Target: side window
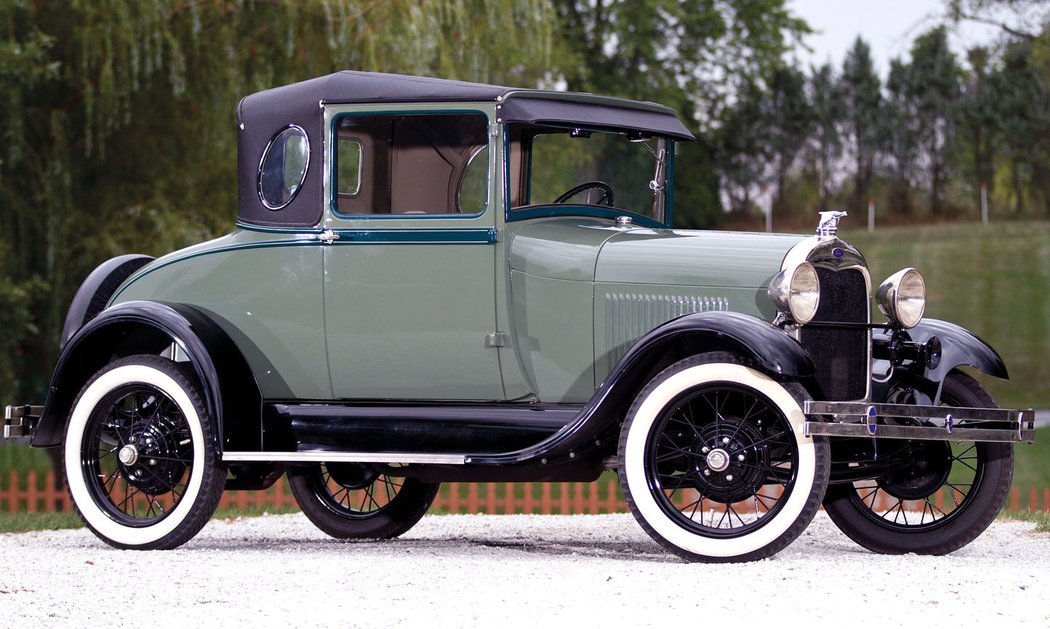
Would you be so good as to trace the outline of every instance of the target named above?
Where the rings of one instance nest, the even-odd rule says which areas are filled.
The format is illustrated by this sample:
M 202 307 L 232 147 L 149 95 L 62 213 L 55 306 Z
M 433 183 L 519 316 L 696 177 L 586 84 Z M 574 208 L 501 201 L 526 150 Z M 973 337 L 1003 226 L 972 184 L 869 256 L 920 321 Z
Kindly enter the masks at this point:
M 334 199 L 337 211 L 344 215 L 475 215 L 485 211 L 488 201 L 489 168 L 488 157 L 488 118 L 482 113 L 406 114 L 347 114 L 334 119 L 335 161 L 332 168 Z
M 299 126 L 287 126 L 274 135 L 264 152 L 260 162 L 258 185 L 260 200 L 269 210 L 280 210 L 292 202 L 305 180 L 309 161 L 309 143 L 305 132 Z
M 359 140 L 352 138 L 338 138 L 337 142 L 336 167 L 337 194 L 341 197 L 354 197 L 360 192 L 361 181 L 362 145 Z
M 489 162 L 488 157 L 488 147 L 486 146 L 475 151 L 469 160 L 461 181 L 457 202 L 457 210 L 462 213 L 469 214 L 481 213 L 486 208 L 488 201 Z

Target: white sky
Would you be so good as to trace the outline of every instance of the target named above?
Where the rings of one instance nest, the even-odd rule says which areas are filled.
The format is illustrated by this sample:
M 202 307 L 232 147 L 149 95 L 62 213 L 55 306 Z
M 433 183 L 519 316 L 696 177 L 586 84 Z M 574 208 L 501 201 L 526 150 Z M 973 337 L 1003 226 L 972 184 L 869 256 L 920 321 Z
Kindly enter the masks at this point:
M 911 43 L 918 36 L 939 23 L 938 18 L 944 14 L 944 3 L 939 0 L 788 0 L 788 5 L 794 14 L 806 20 L 815 32 L 803 40 L 814 52 L 798 51 L 799 59 L 806 64 L 820 65 L 830 60 L 836 71 L 840 70 L 844 56 L 859 34 L 869 45 L 880 76 L 885 80 L 891 58 L 909 59 Z M 988 43 L 997 36 L 998 32 L 994 27 L 964 24 L 948 38 L 961 65 L 965 65 L 964 49 L 978 43 Z

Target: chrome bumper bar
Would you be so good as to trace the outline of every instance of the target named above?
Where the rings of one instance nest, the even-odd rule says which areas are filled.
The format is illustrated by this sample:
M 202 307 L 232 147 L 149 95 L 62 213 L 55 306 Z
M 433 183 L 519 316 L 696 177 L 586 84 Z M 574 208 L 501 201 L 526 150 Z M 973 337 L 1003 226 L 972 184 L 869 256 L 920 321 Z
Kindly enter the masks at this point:
M 842 402 L 806 401 L 803 410 L 807 416 L 828 416 L 832 421 L 817 421 L 813 418 L 804 424 L 806 436 L 857 437 L 872 437 L 896 439 L 1009 442 L 1035 442 L 1035 412 L 1031 409 L 1000 409 Z M 916 420 L 920 425 L 890 422 L 897 418 Z
M 3 435 L 4 439 L 27 437 L 31 436 L 43 411 L 43 406 L 21 405 L 7 405 L 4 412 Z

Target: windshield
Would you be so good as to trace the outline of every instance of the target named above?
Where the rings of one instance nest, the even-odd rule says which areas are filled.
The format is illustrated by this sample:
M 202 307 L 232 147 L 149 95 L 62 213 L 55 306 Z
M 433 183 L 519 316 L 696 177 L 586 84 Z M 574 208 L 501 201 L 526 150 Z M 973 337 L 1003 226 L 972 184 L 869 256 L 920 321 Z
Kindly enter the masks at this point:
M 522 199 L 512 209 L 541 205 L 591 206 L 598 210 L 614 210 L 649 217 L 661 223 L 665 221 L 667 166 L 667 140 L 660 138 L 643 138 L 635 134 L 575 129 L 560 129 L 544 128 L 522 136 L 527 162 Z

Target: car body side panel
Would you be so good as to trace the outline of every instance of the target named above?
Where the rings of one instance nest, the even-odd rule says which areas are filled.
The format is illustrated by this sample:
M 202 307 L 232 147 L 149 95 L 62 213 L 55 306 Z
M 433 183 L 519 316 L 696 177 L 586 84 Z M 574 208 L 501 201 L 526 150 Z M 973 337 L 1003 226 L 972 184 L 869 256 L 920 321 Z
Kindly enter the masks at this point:
M 503 400 L 504 396 L 497 349 L 486 343 L 486 336 L 495 331 L 494 243 L 446 244 L 418 240 L 405 243 L 354 243 L 349 237 L 326 248 L 325 304 L 334 397 L 358 399 Z M 412 231 L 413 238 L 424 239 L 426 231 Z
M 322 244 L 313 234 L 262 230 L 237 230 L 229 235 L 164 257 L 145 267 L 119 290 L 112 303 L 140 300 L 188 304 L 198 308 L 224 329 L 237 346 L 250 366 L 264 398 L 331 398 L 331 388 L 328 376 L 322 304 Z
M 617 233 L 609 222 L 583 217 L 563 217 L 507 224 L 508 259 L 511 297 L 512 344 L 516 351 L 522 371 L 533 393 L 540 401 L 554 403 L 585 403 L 594 394 L 593 293 L 594 269 L 602 244 Z
M 594 394 L 593 339 L 591 332 L 592 286 L 591 282 L 551 279 L 512 270 L 510 283 L 513 296 L 512 313 L 515 327 L 512 341 L 517 350 L 524 371 L 538 400 L 549 403 L 585 403 Z
M 620 231 L 604 243 L 595 270 L 594 306 L 595 385 L 599 384 L 634 343 L 651 330 L 679 316 L 699 312 L 732 311 L 771 321 L 776 314 L 767 294 L 768 285 L 788 250 L 800 240 L 800 236 L 771 234 L 658 230 L 636 228 Z
M 540 401 L 554 403 L 586 403 L 627 349 L 648 332 L 678 316 L 698 312 L 733 311 L 771 320 L 775 314 L 766 289 L 788 250 L 800 240 L 800 236 L 721 233 L 616 227 L 607 220 L 568 216 L 543 220 L 508 224 L 511 237 L 509 256 L 513 305 L 514 341 L 525 373 Z
M 533 221 L 507 223 L 510 244 L 509 256 L 510 268 L 533 276 L 590 283 L 594 281 L 595 266 L 599 252 L 604 243 L 618 233 L 608 220 L 579 217 L 566 217 Z

